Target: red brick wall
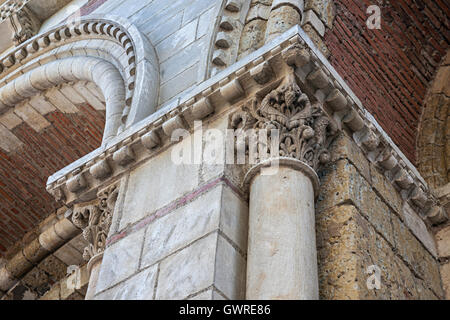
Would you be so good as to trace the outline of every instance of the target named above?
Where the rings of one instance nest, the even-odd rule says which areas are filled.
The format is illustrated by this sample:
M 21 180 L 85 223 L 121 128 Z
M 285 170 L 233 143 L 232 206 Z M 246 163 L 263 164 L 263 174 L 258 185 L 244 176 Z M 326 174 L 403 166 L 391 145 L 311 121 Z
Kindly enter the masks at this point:
M 98 112 L 88 105 L 80 106 L 78 114 L 64 114 L 60 112 L 49 113 L 45 117 L 52 125 L 38 133 L 24 122 L 11 131 L 25 144 L 18 151 L 7 154 L 0 149 L 0 258 L 15 243 L 47 216 L 61 206 L 54 199 L 46 190 L 46 181 L 49 176 L 98 147 L 101 143 L 105 119 L 104 112 Z
M 330 62 L 343 77 L 368 110 L 372 113 L 379 123 L 411 161 L 415 163 L 415 147 L 418 125 L 423 106 L 423 101 L 436 69 L 447 50 L 450 38 L 449 29 L 450 2 L 443 0 L 393 0 L 389 1 L 375 0 L 336 0 L 336 17 L 333 28 L 325 36 L 325 41 L 331 52 Z M 381 9 L 382 21 L 380 30 L 369 30 L 365 24 L 368 17 L 366 10 L 369 5 L 379 5 Z

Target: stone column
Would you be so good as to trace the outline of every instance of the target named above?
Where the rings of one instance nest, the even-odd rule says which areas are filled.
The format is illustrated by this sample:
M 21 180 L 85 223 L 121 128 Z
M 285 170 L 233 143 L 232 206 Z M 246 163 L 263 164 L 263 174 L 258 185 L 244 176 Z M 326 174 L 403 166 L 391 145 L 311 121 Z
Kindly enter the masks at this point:
M 92 299 L 96 292 L 96 287 L 104 251 L 106 246 L 106 242 L 112 219 L 115 204 L 118 194 L 118 189 L 116 185 L 112 185 L 98 194 L 98 198 L 89 204 L 75 205 L 72 220 L 75 225 L 83 230 L 83 236 L 89 244 L 84 250 L 83 258 L 88 261 L 89 283 L 85 299 L 88 300 Z
M 266 43 L 278 36 L 292 27 L 301 23 L 303 8 L 304 10 L 304 0 L 274 0 L 272 3 L 271 11 L 268 19 L 266 31 L 265 41 Z
M 315 235 L 314 203 L 319 187 L 319 180 L 315 171 L 319 165 L 328 162 L 330 158 L 327 148 L 336 131 L 332 121 L 325 115 L 319 103 L 312 104 L 307 96 L 303 94 L 296 83 L 294 75 L 290 74 L 279 87 L 268 94 L 260 103 L 255 100 L 231 117 L 232 128 L 239 130 L 238 134 L 252 135 L 261 130 L 275 130 L 279 134 L 269 136 L 266 144 L 270 152 L 270 157 L 264 159 L 261 154 L 256 156 L 257 164 L 250 169 L 245 178 L 245 184 L 249 186 L 250 195 L 249 212 L 249 230 L 246 299 L 318 299 L 318 278 Z M 250 144 L 248 150 L 256 150 L 255 146 Z

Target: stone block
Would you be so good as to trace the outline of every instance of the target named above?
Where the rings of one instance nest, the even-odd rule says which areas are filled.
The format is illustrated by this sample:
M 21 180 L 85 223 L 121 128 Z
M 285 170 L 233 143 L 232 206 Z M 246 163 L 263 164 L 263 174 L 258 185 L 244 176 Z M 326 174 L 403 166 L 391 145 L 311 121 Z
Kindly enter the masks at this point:
M 44 271 L 49 275 L 51 276 L 54 281 L 57 281 L 65 277 L 67 273 L 67 265 L 65 264 L 60 260 L 54 256 L 50 255 L 47 257 L 38 264 L 38 268 Z
M 95 297 L 95 300 L 149 300 L 153 299 L 157 273 L 158 265 L 155 265 L 138 273 L 123 283 L 106 291 L 99 294 Z
M 186 246 L 191 242 L 218 228 L 221 207 L 222 185 L 217 187 L 188 204 L 163 217 L 156 220 L 147 228 L 142 258 L 142 268 L 153 264 L 169 254 Z
M 113 286 L 119 282 L 134 274 L 138 270 L 139 258 L 141 251 L 144 234 L 144 228 L 138 231 L 131 234 L 115 243 L 106 249 L 104 255 L 97 284 L 96 291 L 98 293 Z
M 425 285 L 429 287 L 436 295 L 441 296 L 443 295 L 439 273 L 439 266 L 437 261 L 432 256 L 410 231 L 396 216 L 392 217 L 392 221 L 395 243 L 395 250 L 410 268 L 424 280 Z
M 172 34 L 181 28 L 183 16 L 183 11 L 181 11 L 171 17 L 168 17 L 167 20 L 162 23 L 158 26 L 151 32 L 150 32 L 148 36 L 152 43 L 152 44 L 156 45 L 168 36 Z
M 190 67 L 194 64 L 200 61 L 203 52 L 206 45 L 206 39 L 201 39 L 194 42 L 182 50 L 176 53 L 160 65 L 161 75 L 161 83 L 164 83 L 170 80 Z
M 199 177 L 199 165 L 187 164 L 176 165 L 172 160 L 172 152 L 173 148 L 171 148 L 153 158 L 143 165 L 133 171 L 130 175 L 124 203 L 122 218 L 120 222 L 120 228 L 122 229 L 128 224 L 133 223 L 175 200 L 193 189 L 198 185 Z M 192 141 L 186 138 L 177 145 L 181 148 L 189 147 Z
M 236 249 L 223 237 L 219 235 L 218 237 L 216 257 L 215 265 L 214 286 L 226 295 L 230 300 L 241 300 L 245 299 L 246 267 L 246 261 Z
M 50 289 L 49 286 L 50 280 L 46 273 L 38 268 L 35 267 L 22 278 L 22 282 L 28 287 L 33 289 L 37 292 L 41 294 Z
M 7 129 L 12 130 L 23 122 L 21 118 L 20 118 L 14 113 L 14 109 L 9 109 L 9 110 L 4 113 L 5 114 L 0 115 L 0 123 L 6 127 Z
M 436 240 L 438 253 L 440 258 L 449 257 L 450 257 L 450 226 L 447 226 L 436 233 Z
M 17 149 L 22 145 L 23 145 L 23 142 L 21 141 L 12 133 L 5 127 L 1 124 L 0 125 L 0 148 L 5 151 L 7 152 L 11 152 Z
M 189 298 L 188 300 L 227 300 L 224 296 L 219 293 L 213 288 L 201 292 Z
M 220 230 L 236 244 L 242 252 L 247 252 L 248 228 L 248 204 L 232 191 L 228 186 L 224 186 L 222 194 L 221 203 Z
M 353 140 L 350 139 L 347 135 L 342 133 L 334 140 L 331 146 L 330 152 L 332 156 L 331 161 L 337 161 L 341 159 L 348 159 L 358 170 L 361 174 L 368 181 L 372 181 L 370 180 L 371 174 L 370 169 L 370 165 L 368 161 L 360 148 L 356 144 Z
M 67 243 L 52 254 L 67 265 L 78 265 L 83 262 L 83 258 L 81 253 L 76 249 L 68 243 Z
M 318 261 L 319 283 L 319 293 L 321 299 L 348 299 L 355 300 L 359 298 L 359 294 L 358 290 L 361 284 L 357 281 L 358 241 L 358 229 L 354 217 L 358 215 L 357 209 L 352 206 L 342 206 L 323 211 L 316 216 L 316 230 Z M 364 237 L 360 240 L 365 241 Z
M 173 78 L 162 85 L 161 84 L 159 102 L 161 104 L 168 101 L 175 96 L 180 93 L 194 85 L 199 79 L 199 70 L 200 68 L 199 63 L 196 63 L 190 67 L 185 69 L 179 74 Z
M 445 293 L 445 298 L 446 300 L 450 300 L 450 262 L 441 266 L 441 270 L 440 268 L 443 286 Z
M 370 167 L 371 179 L 372 183 L 372 187 L 378 191 L 381 196 L 386 202 L 398 215 L 402 216 L 402 206 L 403 202 L 401 196 L 394 187 L 392 183 L 382 174 L 377 170 L 375 166 L 371 164 Z
M 187 245 L 193 241 L 215 230 L 219 229 L 237 245 L 245 253 L 247 246 L 248 214 L 248 207 L 229 187 L 224 184 L 220 184 L 193 201 L 160 218 L 155 221 L 147 228 L 143 252 L 141 261 L 142 267 L 151 265 L 173 252 Z
M 214 18 L 215 8 L 212 8 L 202 14 L 201 15 L 199 19 L 196 38 L 199 39 L 205 35 L 206 35 L 211 32 L 211 21 L 214 21 Z
M 156 299 L 160 299 L 164 300 L 171 299 L 182 299 L 188 296 L 212 285 L 214 281 L 216 251 L 218 238 L 218 233 L 213 233 L 199 240 L 182 250 L 162 261 L 160 265 L 160 270 L 156 292 Z
M 333 26 L 333 22 L 335 14 L 334 1 L 330 0 L 323 0 L 319 1 L 311 0 L 305 0 L 305 10 L 309 10 L 310 9 L 314 10 L 327 27 L 331 29 Z
M 197 18 L 202 15 L 205 11 L 214 6 L 217 5 L 217 1 L 205 0 L 196 0 L 191 2 L 191 5 L 187 6 L 185 10 L 184 9 L 183 24 L 184 25 Z
M 403 207 L 403 216 L 405 224 L 420 241 L 429 251 L 434 257 L 437 257 L 437 251 L 435 241 L 431 233 L 428 229 L 423 220 L 411 207 L 408 203 L 405 203 Z M 450 236 L 449 239 L 450 242 Z
M 340 160 L 330 165 L 320 173 L 321 181 L 321 188 L 317 203 L 316 211 L 320 212 L 325 209 L 350 201 L 355 204 L 361 212 L 374 226 L 393 246 L 394 242 L 391 221 L 390 221 L 392 213 L 388 207 L 382 201 L 373 190 L 369 184 L 361 175 L 351 163 L 346 160 Z
M 11 275 L 18 278 L 27 272 L 32 269 L 32 264 L 27 260 L 23 254 L 22 250 L 16 254 L 7 262 L 5 266 Z
M 40 300 L 60 300 L 60 286 L 58 282 L 57 284 L 53 285 L 52 288 L 43 295 Z
M 195 40 L 197 24 L 197 19 L 185 25 L 183 28 L 182 28 L 159 43 L 156 47 L 156 49 L 161 63 L 177 52 L 181 50 Z
M 29 243 L 23 250 L 24 255 L 28 261 L 33 262 L 31 263 L 36 263 L 40 261 L 46 256 L 49 254 L 49 251 L 42 247 L 38 239 L 35 239 Z
M 46 127 L 50 126 L 50 123 L 41 115 L 35 110 L 33 109 L 29 103 L 25 103 L 19 105 L 15 107 L 14 111 L 16 115 L 17 115 L 32 128 L 37 132 L 39 132 L 46 128 Z

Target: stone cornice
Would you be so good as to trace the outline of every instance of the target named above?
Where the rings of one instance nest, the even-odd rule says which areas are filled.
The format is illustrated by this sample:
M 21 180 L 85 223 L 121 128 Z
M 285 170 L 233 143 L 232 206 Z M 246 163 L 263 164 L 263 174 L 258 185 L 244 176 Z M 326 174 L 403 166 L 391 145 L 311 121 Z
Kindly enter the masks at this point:
M 215 76 L 197 86 L 195 89 L 175 103 L 157 111 L 119 135 L 103 146 L 56 173 L 48 179 L 47 190 L 60 199 L 65 198 L 68 203 L 74 202 L 94 194 L 97 189 L 118 180 L 124 173 L 148 159 L 170 143 L 166 142 L 172 131 L 178 128 L 191 128 L 193 121 L 201 119 L 212 113 L 228 108 L 254 95 L 265 95 L 276 87 L 289 71 L 293 68 L 300 87 L 310 98 L 323 104 L 325 112 L 334 119 L 339 129 L 347 132 L 361 148 L 369 161 L 391 180 L 405 200 L 409 202 L 425 218 L 430 209 L 439 202 L 431 193 L 426 183 L 415 168 L 393 142 L 330 64 L 300 27 L 296 26 L 274 40 Z

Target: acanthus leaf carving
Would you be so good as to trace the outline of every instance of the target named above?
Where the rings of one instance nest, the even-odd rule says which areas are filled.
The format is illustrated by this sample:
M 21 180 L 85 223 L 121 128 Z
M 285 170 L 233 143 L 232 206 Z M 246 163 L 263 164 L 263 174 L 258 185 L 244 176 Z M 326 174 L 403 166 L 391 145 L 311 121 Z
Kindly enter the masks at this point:
M 301 91 L 295 80 L 295 76 L 291 73 L 280 86 L 269 93 L 260 102 L 255 98 L 251 99 L 242 109 L 231 116 L 231 127 L 237 130 L 237 136 L 244 135 L 247 142 L 251 134 L 257 135 L 260 130 L 266 130 L 268 135 L 267 148 L 273 158 L 272 145 L 279 147 L 278 152 L 275 156 L 294 158 L 307 164 L 316 171 L 321 164 L 327 163 L 330 159 L 328 148 L 337 131 L 337 127 L 332 119 L 325 114 L 320 103 L 312 103 L 307 95 Z M 274 144 L 271 135 L 272 130 L 277 130 L 279 142 Z
M 10 16 L 11 25 L 13 26 L 14 30 L 14 36 L 13 40 L 16 46 L 26 41 L 34 36 L 38 32 L 39 26 L 37 20 L 33 15 L 31 11 L 24 7 L 18 11 L 14 14 Z
M 82 235 L 89 245 L 84 249 L 83 258 L 88 261 L 93 257 L 101 253 L 105 250 L 107 237 L 112 221 L 115 203 L 118 195 L 118 189 L 116 185 L 114 185 L 99 193 L 98 198 L 96 202 L 82 207 L 75 208 L 72 217 L 73 224 L 83 230 Z

